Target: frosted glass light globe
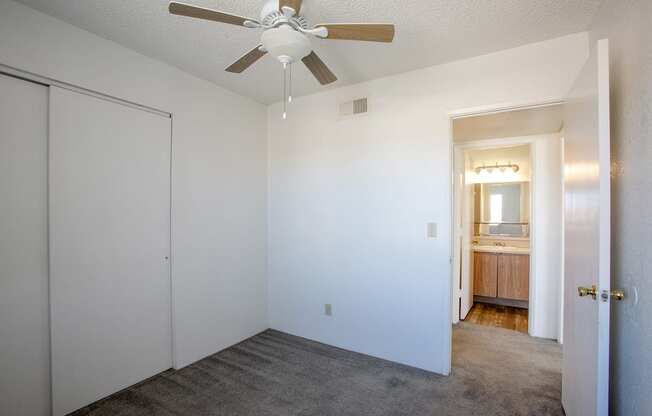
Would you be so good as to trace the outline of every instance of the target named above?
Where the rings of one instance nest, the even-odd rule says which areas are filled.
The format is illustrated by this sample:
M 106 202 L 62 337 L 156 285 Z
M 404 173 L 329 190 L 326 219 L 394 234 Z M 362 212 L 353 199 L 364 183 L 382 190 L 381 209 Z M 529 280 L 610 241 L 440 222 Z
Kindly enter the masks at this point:
M 287 25 L 281 25 L 280 27 L 266 30 L 263 34 L 261 39 L 263 47 L 273 56 L 277 58 L 282 63 L 292 63 L 300 60 L 311 52 L 312 48 L 309 40 L 307 36 L 295 30 Z

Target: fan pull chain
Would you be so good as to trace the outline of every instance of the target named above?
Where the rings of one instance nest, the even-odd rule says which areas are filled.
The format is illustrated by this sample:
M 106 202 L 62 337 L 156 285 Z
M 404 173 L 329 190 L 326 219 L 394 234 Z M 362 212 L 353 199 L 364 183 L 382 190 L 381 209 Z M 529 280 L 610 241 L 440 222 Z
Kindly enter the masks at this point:
M 287 119 L 287 103 L 288 101 L 287 96 L 288 98 L 287 91 L 288 93 L 287 86 L 287 64 L 285 61 L 283 64 L 283 115 L 283 119 Z
M 289 89 L 288 96 L 288 103 L 291 103 L 292 101 L 292 63 L 290 63 L 289 66 L 289 74 L 288 91 Z

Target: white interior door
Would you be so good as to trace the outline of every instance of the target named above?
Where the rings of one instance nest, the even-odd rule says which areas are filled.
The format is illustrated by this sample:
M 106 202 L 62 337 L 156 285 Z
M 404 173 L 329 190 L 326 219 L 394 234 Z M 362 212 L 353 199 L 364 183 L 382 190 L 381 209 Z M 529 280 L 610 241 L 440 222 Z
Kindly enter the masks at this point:
M 608 412 L 609 362 L 609 319 L 610 297 L 600 297 L 602 292 L 610 293 L 610 132 L 609 109 L 609 71 L 608 40 L 600 40 L 575 83 L 565 106 L 564 188 L 565 232 L 564 252 L 565 262 L 563 371 L 562 384 L 562 402 L 567 416 L 606 416 Z M 590 287 L 594 285 L 597 289 L 597 298 L 578 296 L 578 287 Z
M 453 324 L 465 319 L 474 303 L 473 297 L 472 260 L 473 221 L 474 185 L 466 180 L 466 172 L 471 169 L 467 151 L 461 146 L 454 146 L 454 164 L 453 183 L 454 189 L 453 212 L 453 268 L 453 288 L 452 292 Z
M 470 163 L 466 152 L 463 147 L 455 146 L 454 151 L 454 164 L 453 183 L 454 189 L 453 212 L 453 253 L 452 258 L 453 264 L 452 315 L 454 324 L 466 318 L 473 304 L 473 297 L 471 259 L 472 220 L 473 200 L 473 185 L 467 183 L 465 175 Z
M 472 250 L 472 242 L 474 234 L 474 220 L 473 216 L 474 204 L 474 184 L 470 183 L 466 180 L 466 172 L 471 170 L 470 161 L 467 151 L 464 151 L 462 176 L 462 227 L 461 231 L 462 235 L 461 256 L 461 261 L 460 318 L 465 319 L 474 303 L 473 296 L 473 288 L 472 267 L 473 263 Z
M 452 300 L 451 304 L 452 310 L 452 323 L 457 324 L 465 315 L 460 312 L 462 291 L 461 289 L 462 281 L 463 257 L 462 253 L 463 241 L 463 208 L 464 174 L 463 165 L 464 163 L 463 150 L 454 146 L 453 158 L 454 156 L 453 183 L 453 205 L 452 210 L 453 214 L 452 225 L 452 274 Z
M 20 416 L 50 415 L 50 384 L 47 237 L 47 150 L 48 88 L 44 86 L 0 74 L 0 414 Z
M 50 102 L 49 195 L 50 199 L 50 251 L 53 409 L 55 415 L 64 415 L 171 367 L 171 302 L 169 269 L 170 237 L 170 168 L 171 120 L 167 118 L 127 106 L 59 88 L 51 87 Z

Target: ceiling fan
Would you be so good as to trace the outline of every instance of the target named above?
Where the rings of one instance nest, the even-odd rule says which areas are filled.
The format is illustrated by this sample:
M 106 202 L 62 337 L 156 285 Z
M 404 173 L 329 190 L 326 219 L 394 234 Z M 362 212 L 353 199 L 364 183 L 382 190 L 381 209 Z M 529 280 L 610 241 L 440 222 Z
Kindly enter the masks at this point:
M 301 60 L 323 86 L 333 82 L 338 79 L 313 50 L 308 35 L 324 39 L 354 40 L 380 42 L 392 42 L 395 34 L 394 24 L 357 23 L 351 24 L 318 24 L 311 27 L 305 17 L 301 15 L 302 0 L 268 0 L 262 8 L 259 20 L 254 19 L 174 1 L 170 2 L 168 11 L 172 14 L 230 24 L 252 29 L 263 29 L 260 44 L 229 66 L 226 71 L 240 74 L 268 53 L 273 56 L 284 66 L 284 109 L 283 118 L 287 114 L 285 104 L 292 101 L 291 90 L 291 64 Z

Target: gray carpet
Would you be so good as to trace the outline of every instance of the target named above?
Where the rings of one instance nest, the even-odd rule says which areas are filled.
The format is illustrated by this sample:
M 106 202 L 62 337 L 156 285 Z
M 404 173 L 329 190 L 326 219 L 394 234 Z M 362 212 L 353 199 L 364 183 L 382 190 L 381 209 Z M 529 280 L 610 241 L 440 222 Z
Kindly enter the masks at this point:
M 561 349 L 555 342 L 531 338 L 518 332 L 461 322 L 454 330 L 453 374 L 445 377 L 270 330 L 176 372 L 169 371 L 79 411 L 75 415 L 109 416 L 156 415 L 228 416 L 253 415 L 344 415 L 357 416 L 380 415 L 562 415 L 560 403 L 561 376 L 560 371 Z

